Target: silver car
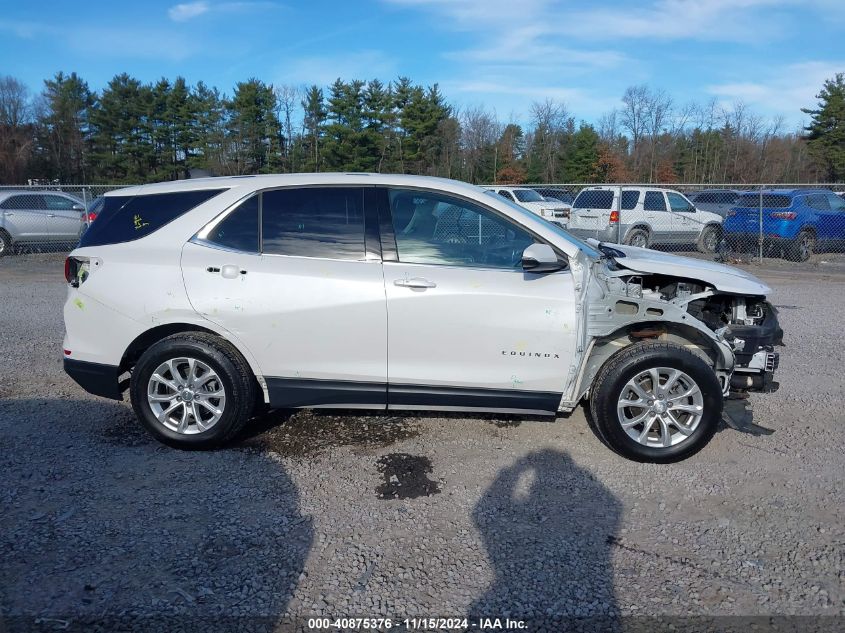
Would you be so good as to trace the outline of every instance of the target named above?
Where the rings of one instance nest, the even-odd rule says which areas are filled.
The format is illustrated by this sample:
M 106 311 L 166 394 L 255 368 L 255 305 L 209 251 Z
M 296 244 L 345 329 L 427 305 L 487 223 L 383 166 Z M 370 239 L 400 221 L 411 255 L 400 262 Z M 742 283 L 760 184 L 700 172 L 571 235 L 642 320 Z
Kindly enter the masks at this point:
M 67 193 L 48 191 L 9 190 L 0 192 L 0 257 L 9 254 L 15 245 L 29 243 L 76 243 L 86 228 L 86 219 L 85 208 L 81 200 Z

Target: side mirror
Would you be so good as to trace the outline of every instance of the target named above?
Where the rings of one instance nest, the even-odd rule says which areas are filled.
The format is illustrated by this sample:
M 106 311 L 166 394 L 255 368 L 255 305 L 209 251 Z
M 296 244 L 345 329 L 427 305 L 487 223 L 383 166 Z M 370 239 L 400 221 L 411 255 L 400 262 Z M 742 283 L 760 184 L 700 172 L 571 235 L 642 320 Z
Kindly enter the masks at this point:
M 563 268 L 563 264 L 559 261 L 557 256 L 553 249 L 548 245 L 535 243 L 527 247 L 524 251 L 522 257 L 522 267 L 527 272 L 538 273 L 553 272 Z
M 79 203 L 74 203 L 72 207 L 73 210 L 78 211 L 85 211 L 85 206 Z

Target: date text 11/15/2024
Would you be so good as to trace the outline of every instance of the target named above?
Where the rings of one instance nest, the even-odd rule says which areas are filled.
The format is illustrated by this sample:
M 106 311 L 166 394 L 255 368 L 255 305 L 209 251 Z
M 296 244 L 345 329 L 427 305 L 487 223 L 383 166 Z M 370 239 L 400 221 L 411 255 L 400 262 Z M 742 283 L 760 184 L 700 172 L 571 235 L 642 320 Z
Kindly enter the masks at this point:
M 318 630 L 322 629 L 347 631 L 354 630 L 384 631 L 395 628 L 405 630 L 433 631 L 438 630 L 524 630 L 528 627 L 525 621 L 516 619 L 484 617 L 472 619 L 463 617 L 456 618 L 421 617 L 398 619 L 378 617 L 365 618 L 308 618 L 307 625 L 309 629 Z

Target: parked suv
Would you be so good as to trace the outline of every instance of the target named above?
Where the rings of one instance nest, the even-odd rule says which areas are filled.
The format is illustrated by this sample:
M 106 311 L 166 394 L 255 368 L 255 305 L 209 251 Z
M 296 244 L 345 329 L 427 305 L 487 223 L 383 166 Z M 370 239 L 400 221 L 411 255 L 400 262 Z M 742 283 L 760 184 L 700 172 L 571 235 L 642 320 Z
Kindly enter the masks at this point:
M 780 328 L 765 285 L 748 273 L 721 265 L 636 248 L 584 242 L 521 207 L 466 183 L 424 177 L 374 174 L 313 174 L 205 179 L 140 186 L 107 193 L 102 210 L 66 261 L 64 365 L 69 375 L 91 393 L 118 400 L 127 389 L 138 419 L 160 441 L 181 448 L 209 448 L 228 442 L 248 422 L 257 404 L 272 407 L 344 407 L 401 410 L 483 411 L 556 415 L 588 399 L 596 432 L 607 445 L 624 456 L 641 461 L 668 462 L 686 458 L 709 442 L 721 419 L 723 400 L 731 391 L 772 390 Z
M 764 249 L 769 253 L 775 253 L 793 261 L 807 261 L 814 251 L 834 250 L 845 246 L 845 201 L 830 190 L 818 189 L 774 189 L 761 192 L 749 192 L 740 196 L 735 207 L 730 211 L 724 223 L 725 238 L 730 249 L 741 250 L 757 247 L 761 230 L 763 235 Z
M 619 198 L 620 186 L 593 186 L 581 191 L 574 201 L 567 229 L 575 235 L 584 238 L 594 238 L 600 241 L 615 242 L 646 248 L 656 245 L 694 244 L 702 252 L 710 253 L 715 252 L 721 238 L 721 217 L 717 214 L 698 210 L 687 198 L 677 191 L 662 188 L 625 186 L 621 188 L 622 194 L 621 205 Z
M 86 227 L 85 208 L 81 200 L 65 193 L 49 191 L 7 190 L 0 192 L 0 256 L 9 255 L 17 244 L 36 243 L 76 243 Z
M 569 214 L 570 207 L 565 203 L 547 199 L 536 190 L 525 187 L 517 187 L 496 186 L 487 188 L 491 191 L 546 219 L 562 226 L 566 225 Z

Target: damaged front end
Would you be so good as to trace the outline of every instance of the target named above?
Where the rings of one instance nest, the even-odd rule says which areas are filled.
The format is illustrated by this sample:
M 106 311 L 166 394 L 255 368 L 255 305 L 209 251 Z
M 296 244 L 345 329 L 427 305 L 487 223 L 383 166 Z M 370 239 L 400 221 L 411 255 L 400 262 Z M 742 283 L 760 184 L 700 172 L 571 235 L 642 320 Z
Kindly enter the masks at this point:
M 774 376 L 780 358 L 774 347 L 782 344 L 783 333 L 778 322 L 777 311 L 765 298 L 770 289 L 752 276 L 735 269 L 697 260 L 632 248 L 632 257 L 626 258 L 628 248 L 615 245 L 601 250 L 607 256 L 572 270 L 581 274 L 581 282 L 575 286 L 582 290 L 579 308 L 586 316 L 578 347 L 580 369 L 561 405 L 561 410 L 569 410 L 588 393 L 594 377 L 605 362 L 617 351 L 629 345 L 648 339 L 677 343 L 707 359 L 722 386 L 723 395 L 743 397 L 748 392 L 770 392 L 779 388 Z

